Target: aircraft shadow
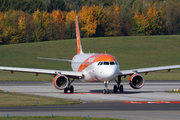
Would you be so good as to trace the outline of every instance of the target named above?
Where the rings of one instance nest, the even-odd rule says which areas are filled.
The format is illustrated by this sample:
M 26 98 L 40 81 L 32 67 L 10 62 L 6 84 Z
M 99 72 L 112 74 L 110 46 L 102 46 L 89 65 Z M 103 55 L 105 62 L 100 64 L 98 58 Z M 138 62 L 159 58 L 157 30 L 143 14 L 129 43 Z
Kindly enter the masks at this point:
M 116 92 L 118 93 L 114 93 L 113 89 L 109 89 L 109 94 L 134 94 L 147 93 L 153 93 L 157 91 L 125 91 L 121 93 L 118 91 Z M 90 90 L 89 93 L 103 93 L 103 90 Z M 87 91 L 87 93 L 88 93 L 88 92 Z
M 109 94 L 134 94 L 147 93 L 151 93 L 160 92 L 158 91 L 125 91 L 121 93 L 118 91 L 116 92 L 118 93 L 114 93 L 113 89 L 109 89 Z M 86 92 L 75 91 L 74 93 L 70 93 L 68 90 L 68 93 L 65 93 L 66 94 L 103 94 L 103 90 L 98 90 L 100 89 L 96 90 L 90 90 Z M 63 92 L 20 92 L 18 93 L 32 94 L 64 94 Z

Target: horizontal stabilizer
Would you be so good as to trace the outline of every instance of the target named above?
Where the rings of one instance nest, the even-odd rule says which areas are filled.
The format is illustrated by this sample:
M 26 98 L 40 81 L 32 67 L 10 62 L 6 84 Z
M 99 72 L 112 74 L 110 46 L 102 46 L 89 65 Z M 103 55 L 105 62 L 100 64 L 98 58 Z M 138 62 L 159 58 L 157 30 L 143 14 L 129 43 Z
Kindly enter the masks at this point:
M 58 61 L 71 62 L 71 60 L 66 59 L 62 59 L 50 58 L 37 57 L 37 59 L 52 60 L 57 61 Z

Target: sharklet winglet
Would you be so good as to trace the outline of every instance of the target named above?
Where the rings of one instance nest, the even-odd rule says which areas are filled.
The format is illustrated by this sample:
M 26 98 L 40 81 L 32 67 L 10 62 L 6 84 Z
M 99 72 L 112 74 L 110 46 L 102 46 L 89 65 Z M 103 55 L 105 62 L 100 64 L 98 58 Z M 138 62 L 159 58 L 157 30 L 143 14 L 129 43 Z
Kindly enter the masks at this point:
M 81 43 L 80 33 L 78 20 L 78 16 L 75 17 L 76 21 L 76 35 L 77 49 L 77 54 L 83 54 Z

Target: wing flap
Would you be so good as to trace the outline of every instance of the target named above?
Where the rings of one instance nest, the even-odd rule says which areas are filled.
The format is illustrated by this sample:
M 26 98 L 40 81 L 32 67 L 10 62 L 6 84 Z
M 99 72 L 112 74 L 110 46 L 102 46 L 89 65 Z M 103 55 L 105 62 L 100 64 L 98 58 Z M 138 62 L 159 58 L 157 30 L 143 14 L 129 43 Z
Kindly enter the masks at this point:
M 143 73 L 156 71 L 167 70 L 180 68 L 180 65 L 173 65 L 169 66 L 164 66 L 156 67 L 142 68 L 136 69 L 126 70 L 122 70 L 119 72 L 119 76 L 128 75 L 136 73 Z

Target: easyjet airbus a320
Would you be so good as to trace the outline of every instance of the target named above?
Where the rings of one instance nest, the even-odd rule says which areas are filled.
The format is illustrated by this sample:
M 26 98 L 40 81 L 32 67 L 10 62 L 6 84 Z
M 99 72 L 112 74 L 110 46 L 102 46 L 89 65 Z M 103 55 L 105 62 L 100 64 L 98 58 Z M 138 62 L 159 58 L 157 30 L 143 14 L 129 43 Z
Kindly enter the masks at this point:
M 104 82 L 105 86 L 105 88 L 103 91 L 104 95 L 105 93 L 109 94 L 108 83 L 111 81 L 115 80 L 117 84 L 118 85 L 114 85 L 114 89 L 113 87 L 115 94 L 118 90 L 123 93 L 123 85 L 121 85 L 121 76 L 125 77 L 128 75 L 130 75 L 129 79 L 129 83 L 131 87 L 135 89 L 139 89 L 143 87 L 144 83 L 144 79 L 142 75 L 139 74 L 141 73 L 145 73 L 147 74 L 149 72 L 162 70 L 166 70 L 170 71 L 172 69 L 180 68 L 180 65 L 165 66 L 157 67 L 144 68 L 127 70 L 120 70 L 120 67 L 117 61 L 114 56 L 107 54 L 98 54 L 92 53 L 94 54 L 87 53 L 83 53 L 81 43 L 79 26 L 78 21 L 78 17 L 76 16 L 76 27 L 77 47 L 77 53 L 72 59 L 72 60 L 61 59 L 45 58 L 40 58 L 38 59 L 54 60 L 71 62 L 72 71 L 53 70 L 43 69 L 26 68 L 12 67 L 8 67 L 0 66 L 0 69 L 3 70 L 11 71 L 12 74 L 14 71 L 25 72 L 36 73 L 36 75 L 41 74 L 47 74 L 54 75 L 53 83 L 54 87 L 60 90 L 64 90 L 64 93 L 67 93 L 68 89 L 72 94 L 74 92 L 74 88 L 71 84 L 74 80 L 74 79 L 78 79 L 85 82 Z M 70 78 L 73 78 L 73 80 L 70 80 Z

